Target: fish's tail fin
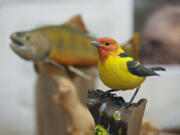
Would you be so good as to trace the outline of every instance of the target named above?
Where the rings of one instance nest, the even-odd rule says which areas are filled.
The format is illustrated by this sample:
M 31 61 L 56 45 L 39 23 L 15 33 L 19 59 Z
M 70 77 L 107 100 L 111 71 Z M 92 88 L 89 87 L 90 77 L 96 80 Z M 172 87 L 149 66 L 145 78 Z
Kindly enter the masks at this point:
M 128 53 L 132 56 L 134 57 L 132 58 L 134 58 L 138 61 L 140 61 L 139 52 L 140 54 L 140 33 L 135 33 L 131 39 L 126 43 L 121 46 L 124 51 Z

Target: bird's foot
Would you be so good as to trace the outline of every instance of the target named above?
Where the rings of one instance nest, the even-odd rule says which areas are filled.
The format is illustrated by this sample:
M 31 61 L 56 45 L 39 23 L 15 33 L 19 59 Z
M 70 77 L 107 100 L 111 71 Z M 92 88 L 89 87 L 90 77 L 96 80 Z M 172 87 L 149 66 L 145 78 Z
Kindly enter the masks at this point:
M 128 107 L 131 105 L 132 105 L 133 102 L 136 95 L 137 95 L 139 88 L 137 88 L 132 98 L 131 98 L 130 102 L 125 103 L 123 106 Z
M 122 106 L 122 107 L 126 107 L 126 108 L 130 106 L 131 105 L 133 104 L 130 102 L 125 102 L 127 103 L 123 103 Z

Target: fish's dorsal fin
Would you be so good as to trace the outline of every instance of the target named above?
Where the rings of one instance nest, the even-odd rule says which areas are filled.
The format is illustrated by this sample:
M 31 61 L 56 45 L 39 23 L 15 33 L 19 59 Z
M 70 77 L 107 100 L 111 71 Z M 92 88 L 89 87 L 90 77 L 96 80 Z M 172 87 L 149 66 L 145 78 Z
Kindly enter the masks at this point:
M 71 27 L 82 31 L 82 32 L 86 32 L 87 34 L 88 31 L 82 19 L 80 14 L 76 15 L 69 19 L 65 24 L 66 25 L 67 25 Z

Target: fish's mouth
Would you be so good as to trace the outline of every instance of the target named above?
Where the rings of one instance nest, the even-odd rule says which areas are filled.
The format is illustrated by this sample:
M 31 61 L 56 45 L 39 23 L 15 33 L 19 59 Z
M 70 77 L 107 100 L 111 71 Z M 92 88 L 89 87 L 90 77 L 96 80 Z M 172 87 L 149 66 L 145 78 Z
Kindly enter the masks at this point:
M 21 47 L 25 45 L 20 41 L 12 37 L 11 36 L 11 40 L 13 45 Z

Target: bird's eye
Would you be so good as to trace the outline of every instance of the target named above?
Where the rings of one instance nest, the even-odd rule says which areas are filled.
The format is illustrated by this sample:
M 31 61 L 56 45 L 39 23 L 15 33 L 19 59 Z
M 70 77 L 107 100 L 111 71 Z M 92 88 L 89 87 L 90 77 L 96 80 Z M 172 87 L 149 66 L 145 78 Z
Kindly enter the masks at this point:
M 105 45 L 108 46 L 109 44 L 109 42 L 106 42 Z

